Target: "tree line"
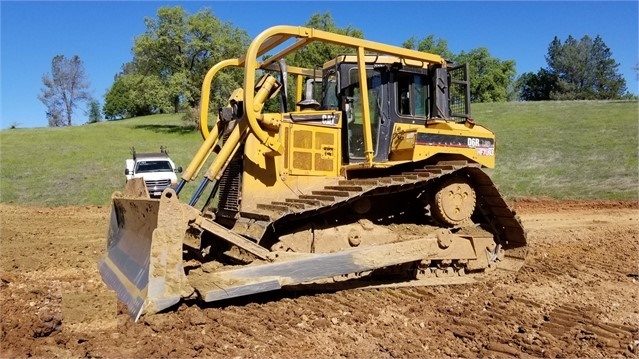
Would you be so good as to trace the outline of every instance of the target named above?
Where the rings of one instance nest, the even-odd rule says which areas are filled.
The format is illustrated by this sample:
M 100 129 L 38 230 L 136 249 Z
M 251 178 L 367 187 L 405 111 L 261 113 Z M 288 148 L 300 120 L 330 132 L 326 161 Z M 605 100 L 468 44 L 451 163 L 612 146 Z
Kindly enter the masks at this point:
M 110 120 L 160 113 L 184 112 L 187 121 L 197 121 L 197 109 L 201 96 L 201 83 L 208 69 L 220 60 L 243 56 L 251 41 L 246 31 L 220 20 L 207 8 L 190 15 L 180 6 L 159 8 L 155 17 L 143 19 L 147 30 L 134 39 L 132 60 L 124 64 L 105 95 L 103 108 L 88 93 L 89 84 L 81 61 L 77 55 L 67 60 L 62 54 L 53 58 L 51 74 L 43 75 L 43 87 L 39 98 L 47 108 L 47 116 L 50 126 L 72 125 L 73 110 L 82 102 L 88 103 L 89 122 L 100 121 L 101 115 Z M 547 66 L 536 73 L 528 72 L 516 77 L 515 60 L 501 60 L 492 56 L 487 48 L 481 47 L 456 54 L 449 50 L 446 40 L 430 35 L 422 38 L 412 37 L 403 42 L 403 47 L 437 54 L 456 64 L 469 63 L 470 70 L 471 102 L 500 102 L 514 100 L 532 101 L 547 100 L 585 100 L 633 98 L 627 91 L 625 81 L 618 71 L 619 66 L 601 37 L 597 36 L 593 39 L 587 35 L 578 40 L 570 36 L 563 42 L 556 37 L 550 42 L 546 58 Z M 286 62 L 293 66 L 313 68 L 350 50 L 326 43 L 314 43 L 289 57 Z M 213 104 L 224 103 L 231 91 L 242 85 L 242 73 L 238 70 L 226 70 L 217 76 L 212 88 L 210 99 Z M 336 25 L 329 12 L 313 14 L 304 26 L 356 37 L 363 38 L 363 31 L 350 26 L 340 27 Z

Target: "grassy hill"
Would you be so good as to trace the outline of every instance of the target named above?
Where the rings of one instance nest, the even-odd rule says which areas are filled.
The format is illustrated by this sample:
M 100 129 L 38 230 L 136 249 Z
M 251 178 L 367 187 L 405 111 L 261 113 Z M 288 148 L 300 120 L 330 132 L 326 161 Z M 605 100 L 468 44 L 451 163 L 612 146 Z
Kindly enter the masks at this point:
M 474 104 L 472 116 L 497 134 L 497 167 L 491 174 L 506 197 L 534 197 L 543 196 L 565 199 L 637 199 L 638 165 L 639 102 L 617 102 L 590 101 L 586 102 L 547 102 Z M 33 205 L 41 205 L 108 204 L 111 193 L 124 187 L 124 161 L 133 145 L 139 152 L 158 151 L 160 145 L 166 146 L 177 165 L 186 167 L 202 141 L 199 133 L 187 130 L 180 124 L 179 115 L 156 115 L 132 119 L 65 128 L 12 129 L 0 131 L 0 202 Z M 189 198 L 198 184 L 190 184 L 183 192 L 182 198 Z
M 510 197 L 519 196 L 545 196 L 561 199 L 637 199 L 639 185 L 638 142 L 639 124 L 639 103 L 635 101 L 577 101 L 573 102 L 544 102 L 477 104 L 473 106 L 473 117 L 496 133 L 497 139 L 497 164 L 493 177 L 503 193 Z
M 161 145 L 167 146 L 169 153 L 178 166 L 186 167 L 191 157 L 197 150 L 202 140 L 198 132 L 191 131 L 183 128 L 178 115 L 157 115 L 126 120 L 104 122 L 88 125 L 60 128 L 14 129 L 0 131 L 0 152 L 1 156 L 0 179 L 0 202 L 7 203 L 57 205 L 86 204 L 108 204 L 113 191 L 122 189 L 125 183 L 124 171 L 126 158 L 130 158 L 130 147 L 135 147 L 138 152 L 158 152 Z

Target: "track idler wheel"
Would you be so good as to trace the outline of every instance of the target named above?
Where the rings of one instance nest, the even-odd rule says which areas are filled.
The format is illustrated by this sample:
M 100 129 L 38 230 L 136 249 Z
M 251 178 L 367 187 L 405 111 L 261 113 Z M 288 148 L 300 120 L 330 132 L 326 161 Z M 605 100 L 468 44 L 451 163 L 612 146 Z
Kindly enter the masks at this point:
M 471 217 L 474 211 L 476 204 L 476 197 L 475 192 L 471 186 L 462 178 L 450 178 L 442 183 L 442 184 L 434 195 L 431 205 L 431 214 L 439 223 L 449 226 L 456 226 L 471 222 Z

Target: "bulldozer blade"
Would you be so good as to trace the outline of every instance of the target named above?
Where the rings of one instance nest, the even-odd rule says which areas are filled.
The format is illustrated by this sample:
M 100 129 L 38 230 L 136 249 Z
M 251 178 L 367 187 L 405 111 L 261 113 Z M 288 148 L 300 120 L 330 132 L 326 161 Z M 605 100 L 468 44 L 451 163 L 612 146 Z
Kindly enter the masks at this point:
M 133 198 L 117 193 L 113 195 L 110 223 L 108 233 L 106 254 L 100 259 L 98 266 L 100 274 L 108 287 L 116 291 L 118 298 L 127 305 L 129 314 L 136 322 L 143 313 L 155 313 L 177 304 L 183 296 L 191 295 L 192 291 L 186 280 L 182 264 L 182 245 L 184 234 L 188 225 L 188 219 L 182 216 L 181 206 L 172 190 L 166 190 L 160 199 L 153 199 L 143 196 Z

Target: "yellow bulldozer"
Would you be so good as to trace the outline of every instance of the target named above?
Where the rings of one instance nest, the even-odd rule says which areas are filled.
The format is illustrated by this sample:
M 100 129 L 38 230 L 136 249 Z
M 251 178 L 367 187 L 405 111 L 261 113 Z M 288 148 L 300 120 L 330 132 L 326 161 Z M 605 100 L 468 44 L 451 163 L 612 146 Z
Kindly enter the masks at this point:
M 153 314 L 173 306 L 186 298 L 212 302 L 295 286 L 352 283 L 350 287 L 384 283 L 411 285 L 466 282 L 496 269 L 517 270 L 522 266 L 527 248 L 524 228 L 483 169 L 495 167 L 495 135 L 471 119 L 468 65 L 455 66 L 436 55 L 304 27 L 276 26 L 263 31 L 251 43 L 244 57 L 224 60 L 211 67 L 203 80 L 199 127 L 204 140 L 176 187 L 165 189 L 159 199 L 150 199 L 142 181 L 130 180 L 123 191 L 114 193 L 106 254 L 99 261 L 99 270 L 105 283 L 114 290 L 136 322 L 142 314 Z M 243 68 L 244 87 L 234 90 L 209 127 L 209 102 L 212 82 L 222 69 Z M 285 58 L 315 42 L 339 45 L 353 50 L 312 69 L 287 66 Z M 190 200 L 178 198 L 184 186 L 196 180 L 205 163 L 211 163 Z M 274 105 L 280 112 L 265 112 Z

